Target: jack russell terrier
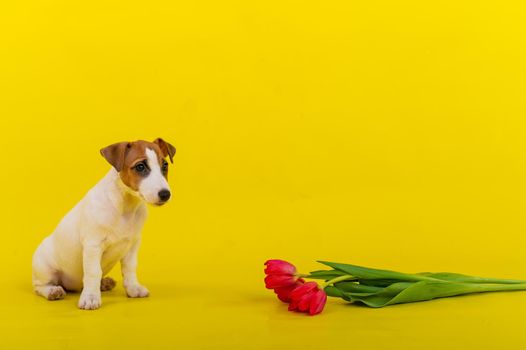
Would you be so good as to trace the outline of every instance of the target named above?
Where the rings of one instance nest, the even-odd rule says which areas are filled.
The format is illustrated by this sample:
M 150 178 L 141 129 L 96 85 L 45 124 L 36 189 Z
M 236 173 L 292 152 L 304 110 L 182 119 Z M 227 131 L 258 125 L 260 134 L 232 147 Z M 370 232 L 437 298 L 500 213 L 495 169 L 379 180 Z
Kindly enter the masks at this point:
M 176 149 L 169 143 L 159 138 L 152 142 L 142 141 L 116 143 L 100 150 L 101 154 L 113 167 L 60 222 L 53 233 L 42 241 L 33 256 L 33 284 L 35 292 L 49 300 L 63 299 L 67 291 L 82 291 L 78 304 L 79 309 L 98 309 L 101 305 L 101 291 L 107 291 L 115 287 L 115 280 L 105 276 L 119 260 L 120 260 L 124 287 L 128 296 L 133 298 L 147 297 L 149 293 L 148 289 L 140 284 L 136 276 L 137 256 L 141 238 L 140 233 L 147 215 L 146 203 L 160 206 L 167 202 L 171 195 L 167 181 L 168 165 L 164 157 L 169 157 L 172 164 Z

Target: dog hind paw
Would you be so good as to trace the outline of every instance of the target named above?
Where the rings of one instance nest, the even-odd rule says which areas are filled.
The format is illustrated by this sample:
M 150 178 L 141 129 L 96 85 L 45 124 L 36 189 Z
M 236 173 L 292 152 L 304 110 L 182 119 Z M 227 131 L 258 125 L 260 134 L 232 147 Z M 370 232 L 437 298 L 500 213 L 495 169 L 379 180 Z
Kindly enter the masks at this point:
M 55 300 L 59 300 L 64 298 L 66 294 L 65 290 L 60 286 L 55 286 L 51 288 L 50 289 L 47 295 L 47 299 L 51 301 Z
M 116 281 L 110 277 L 105 277 L 101 279 L 100 291 L 109 291 L 115 288 L 116 284 Z

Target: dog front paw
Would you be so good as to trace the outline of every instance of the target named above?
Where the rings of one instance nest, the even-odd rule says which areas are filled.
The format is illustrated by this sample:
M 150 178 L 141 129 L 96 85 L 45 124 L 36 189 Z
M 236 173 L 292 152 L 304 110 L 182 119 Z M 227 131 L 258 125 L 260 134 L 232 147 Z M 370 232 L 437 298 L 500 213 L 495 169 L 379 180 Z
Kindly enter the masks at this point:
M 78 307 L 81 309 L 88 310 L 93 310 L 98 309 L 101 305 L 101 296 L 99 291 L 99 294 L 94 293 L 82 292 L 78 303 Z
M 148 297 L 149 295 L 149 290 L 145 287 L 141 285 L 137 284 L 129 286 L 125 287 L 127 296 L 131 298 L 139 298 Z

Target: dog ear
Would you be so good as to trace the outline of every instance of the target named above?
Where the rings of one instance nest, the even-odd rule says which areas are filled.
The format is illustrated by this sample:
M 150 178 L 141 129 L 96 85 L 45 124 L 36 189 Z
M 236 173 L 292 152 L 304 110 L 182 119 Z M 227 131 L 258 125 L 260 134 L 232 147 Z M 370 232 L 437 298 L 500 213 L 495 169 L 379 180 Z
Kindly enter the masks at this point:
M 124 165 L 124 161 L 126 152 L 132 145 L 128 142 L 121 142 L 113 144 L 101 149 L 100 152 L 103 157 L 119 172 L 121 171 Z
M 169 156 L 171 164 L 172 162 L 173 164 L 173 156 L 174 156 L 176 152 L 176 148 L 172 145 L 161 138 L 156 138 L 153 142 L 158 145 L 161 150 L 163 154 L 163 157 Z

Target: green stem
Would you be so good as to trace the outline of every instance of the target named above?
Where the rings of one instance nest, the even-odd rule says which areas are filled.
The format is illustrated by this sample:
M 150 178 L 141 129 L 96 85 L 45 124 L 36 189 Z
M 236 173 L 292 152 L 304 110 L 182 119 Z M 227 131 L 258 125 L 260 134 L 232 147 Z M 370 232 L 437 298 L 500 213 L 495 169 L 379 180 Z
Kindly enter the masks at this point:
M 477 285 L 469 285 L 472 286 L 478 286 L 478 289 L 485 292 L 496 291 L 505 291 L 522 290 L 526 290 L 526 283 L 521 283 L 523 284 L 503 284 Z
M 473 277 L 460 282 L 471 283 L 478 283 L 499 284 L 526 284 L 526 281 L 522 280 L 503 279 L 493 278 Z
M 320 289 L 324 289 L 328 286 L 335 283 L 347 280 L 353 279 L 356 277 L 349 275 L 344 275 L 332 279 L 328 281 L 323 283 L 320 285 Z

